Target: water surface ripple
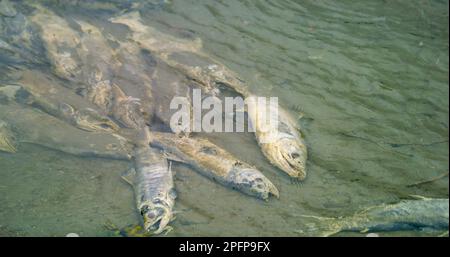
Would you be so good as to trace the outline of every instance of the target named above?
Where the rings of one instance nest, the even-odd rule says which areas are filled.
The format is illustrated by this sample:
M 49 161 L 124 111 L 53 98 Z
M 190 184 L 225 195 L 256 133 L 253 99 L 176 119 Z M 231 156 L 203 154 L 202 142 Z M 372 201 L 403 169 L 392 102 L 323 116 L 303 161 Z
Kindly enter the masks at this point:
M 150 2 L 139 7 L 145 22 L 163 31 L 177 35 L 189 34 L 201 38 L 206 52 L 239 73 L 254 93 L 266 96 L 278 96 L 281 104 L 299 119 L 309 149 L 308 178 L 302 183 L 294 182 L 270 165 L 261 154 L 252 135 L 210 135 L 216 142 L 262 170 L 280 189 L 281 198 L 267 203 L 255 200 L 215 184 L 183 166 L 176 167 L 176 186 L 180 194 L 176 207 L 180 212 L 170 236 L 301 236 L 302 229 L 311 222 L 299 215 L 344 216 L 369 206 L 395 202 L 410 195 L 448 198 L 448 178 L 422 186 L 410 187 L 406 185 L 437 176 L 448 171 L 449 78 L 448 1 L 407 0 L 341 1 L 292 1 L 216 0 L 212 1 L 174 0 Z M 102 225 L 106 218 L 121 226 L 138 222 L 134 209 L 132 190 L 118 178 L 128 163 L 95 159 L 82 159 L 31 145 L 22 145 L 15 155 L 0 153 L 0 235 L 64 235 L 72 231 L 84 235 L 111 235 Z M 82 6 L 60 12 L 78 14 Z M 411 231 L 386 235 L 417 235 Z M 102 11 L 98 19 L 111 14 Z M 122 4 L 124 8 L 131 8 L 132 4 Z M 120 1 L 108 1 L 115 6 Z

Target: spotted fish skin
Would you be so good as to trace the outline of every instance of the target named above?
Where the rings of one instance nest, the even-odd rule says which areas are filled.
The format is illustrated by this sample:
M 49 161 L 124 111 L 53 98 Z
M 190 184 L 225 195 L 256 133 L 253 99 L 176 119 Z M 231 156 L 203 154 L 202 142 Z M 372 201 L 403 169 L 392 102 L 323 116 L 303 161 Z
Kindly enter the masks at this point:
M 275 185 L 256 168 L 246 163 L 239 160 L 228 152 L 212 143 L 208 140 L 203 138 L 179 137 L 173 134 L 167 133 L 153 132 L 152 145 L 156 146 L 173 155 L 180 161 L 192 167 L 204 175 L 225 186 L 230 187 L 251 196 L 259 198 L 263 200 L 268 200 L 270 196 L 279 197 L 279 192 Z

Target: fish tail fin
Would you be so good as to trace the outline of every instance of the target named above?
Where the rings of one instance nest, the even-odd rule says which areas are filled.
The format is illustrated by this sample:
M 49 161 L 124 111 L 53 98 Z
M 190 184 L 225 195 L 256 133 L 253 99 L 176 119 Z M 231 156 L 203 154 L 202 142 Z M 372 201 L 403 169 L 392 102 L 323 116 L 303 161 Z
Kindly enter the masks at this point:
M 344 225 L 340 222 L 340 218 L 334 218 L 318 216 L 308 215 L 300 215 L 300 217 L 308 219 L 312 221 L 305 224 L 304 229 L 300 229 L 295 231 L 296 233 L 301 234 L 307 236 L 326 237 L 331 236 L 343 230 Z
M 15 153 L 17 152 L 15 136 L 7 123 L 1 120 L 0 121 L 0 151 L 2 151 L 10 153 Z

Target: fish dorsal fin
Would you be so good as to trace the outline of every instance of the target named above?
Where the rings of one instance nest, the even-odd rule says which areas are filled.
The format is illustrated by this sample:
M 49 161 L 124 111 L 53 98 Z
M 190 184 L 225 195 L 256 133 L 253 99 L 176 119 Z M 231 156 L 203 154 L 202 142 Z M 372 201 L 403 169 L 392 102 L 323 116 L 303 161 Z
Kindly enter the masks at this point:
M 122 179 L 132 186 L 134 186 L 135 176 L 136 176 L 136 172 L 134 168 L 131 168 L 124 172 L 124 173 L 121 177 Z
M 115 84 L 112 84 L 112 90 L 115 98 L 117 102 L 119 102 L 127 98 L 126 94 L 124 93 L 120 87 Z

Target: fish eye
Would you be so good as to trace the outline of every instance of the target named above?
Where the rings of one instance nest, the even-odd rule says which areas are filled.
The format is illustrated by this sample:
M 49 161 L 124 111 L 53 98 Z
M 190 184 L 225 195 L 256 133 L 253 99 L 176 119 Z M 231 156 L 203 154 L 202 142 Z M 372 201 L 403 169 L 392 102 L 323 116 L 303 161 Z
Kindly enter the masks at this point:
M 142 207 L 141 210 L 141 215 L 143 215 L 147 213 L 148 211 L 149 213 L 149 207 L 146 205 Z

